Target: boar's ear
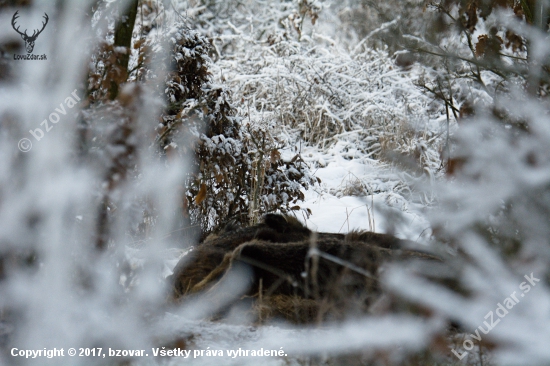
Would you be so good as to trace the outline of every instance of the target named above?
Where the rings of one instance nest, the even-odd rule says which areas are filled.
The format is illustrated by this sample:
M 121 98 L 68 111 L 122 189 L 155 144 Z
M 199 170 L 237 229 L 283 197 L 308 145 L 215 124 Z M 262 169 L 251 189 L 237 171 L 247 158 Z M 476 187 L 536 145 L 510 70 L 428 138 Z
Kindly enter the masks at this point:
M 286 218 L 283 216 L 279 214 L 266 214 L 263 219 L 264 223 L 269 227 L 280 232 L 285 232 L 287 229 L 289 225 Z
M 263 219 L 264 224 L 270 228 L 275 230 L 279 233 L 285 233 L 293 231 L 300 232 L 309 233 L 309 229 L 306 228 L 299 220 L 292 216 L 286 216 L 278 214 L 266 214 Z
M 290 216 L 285 216 L 287 223 L 288 226 L 293 228 L 295 230 L 305 231 L 309 232 L 309 228 L 308 230 L 307 227 L 295 217 L 288 215 Z

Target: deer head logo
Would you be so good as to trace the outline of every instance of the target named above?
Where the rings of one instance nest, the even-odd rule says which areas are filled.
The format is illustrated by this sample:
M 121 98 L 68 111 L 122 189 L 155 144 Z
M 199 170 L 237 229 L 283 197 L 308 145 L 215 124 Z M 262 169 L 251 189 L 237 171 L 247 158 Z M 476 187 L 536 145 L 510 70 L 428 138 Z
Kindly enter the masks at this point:
M 38 30 L 34 30 L 33 35 L 29 36 L 26 29 L 23 33 L 19 31 L 19 27 L 16 28 L 16 20 L 19 16 L 17 11 L 13 16 L 12 21 L 12 26 L 16 32 L 20 34 L 22 38 L 25 42 L 25 47 L 28 54 L 32 53 L 34 48 L 35 42 L 39 34 L 43 31 L 47 24 L 49 19 L 47 14 L 44 15 L 45 21 L 43 24 L 42 29 Z

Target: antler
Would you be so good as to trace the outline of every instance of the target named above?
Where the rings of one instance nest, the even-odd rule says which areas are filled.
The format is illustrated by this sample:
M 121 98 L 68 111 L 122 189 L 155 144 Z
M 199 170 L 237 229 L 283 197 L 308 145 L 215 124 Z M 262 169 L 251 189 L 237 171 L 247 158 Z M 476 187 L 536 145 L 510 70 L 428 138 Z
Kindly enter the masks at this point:
M 19 31 L 19 27 L 16 28 L 16 19 L 19 18 L 18 11 L 16 11 L 12 18 L 12 26 L 16 32 L 25 37 L 26 39 L 33 40 L 43 31 L 47 24 L 49 20 L 49 18 L 47 14 L 46 14 L 42 17 L 45 18 L 45 22 L 43 22 L 43 26 L 41 30 L 34 30 L 34 31 L 32 36 L 28 36 L 26 32 L 27 32 L 27 28 L 24 33 L 23 33 Z
M 16 28 L 16 24 L 15 23 L 17 18 L 19 18 L 18 11 L 16 11 L 12 18 L 12 26 L 16 32 L 17 32 L 21 35 L 27 36 L 26 34 L 26 29 L 24 34 L 19 31 L 19 27 Z
M 45 12 L 45 15 L 43 17 L 45 18 L 45 22 L 43 22 L 43 26 L 41 30 L 40 31 L 36 30 L 34 31 L 32 36 L 31 36 L 28 38 L 34 39 L 43 31 L 47 24 L 49 19 L 48 15 Z M 35 32 L 39 31 L 38 32 L 38 33 Z

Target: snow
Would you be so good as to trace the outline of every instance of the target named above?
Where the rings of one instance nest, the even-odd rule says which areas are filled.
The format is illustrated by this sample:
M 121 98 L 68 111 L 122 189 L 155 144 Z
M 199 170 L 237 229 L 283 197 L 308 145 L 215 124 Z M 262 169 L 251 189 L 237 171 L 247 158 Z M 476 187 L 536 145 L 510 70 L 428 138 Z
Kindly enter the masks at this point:
M 441 327 L 443 323 L 436 321 L 428 323 L 420 319 L 396 318 L 363 319 L 341 324 L 326 325 L 321 328 L 294 328 L 287 325 L 282 326 L 270 325 L 259 327 L 249 327 L 226 324 L 214 324 L 202 321 L 186 321 L 177 316 L 167 313 L 166 320 L 176 329 L 186 329 L 186 334 L 196 335 L 192 340 L 195 347 L 200 350 L 223 350 L 225 357 L 192 357 L 184 362 L 196 365 L 213 365 L 221 363 L 229 365 L 257 365 L 259 360 L 255 357 L 240 357 L 233 359 L 227 356 L 227 350 L 283 350 L 287 357 L 274 357 L 262 358 L 262 364 L 275 365 L 296 364 L 297 360 L 310 356 L 321 355 L 327 356 L 357 352 L 367 353 L 372 350 L 398 348 L 403 351 L 419 349 L 426 344 L 422 339 L 430 339 Z M 178 365 L 181 361 L 174 359 L 168 365 Z
M 346 233 L 352 230 L 365 230 L 383 233 L 391 233 L 401 238 L 421 242 L 431 234 L 430 224 L 422 212 L 422 207 L 404 198 L 399 189 L 401 178 L 389 165 L 364 157 L 360 152 L 342 155 L 340 142 L 326 152 L 314 147 L 304 147 L 302 154 L 304 160 L 317 167 L 314 171 L 316 177 L 321 178 L 321 184 L 305 192 L 305 201 L 301 204 L 302 208 L 310 209 L 312 213 L 311 217 L 297 216 L 311 229 L 323 232 Z M 355 192 L 354 196 L 348 193 Z

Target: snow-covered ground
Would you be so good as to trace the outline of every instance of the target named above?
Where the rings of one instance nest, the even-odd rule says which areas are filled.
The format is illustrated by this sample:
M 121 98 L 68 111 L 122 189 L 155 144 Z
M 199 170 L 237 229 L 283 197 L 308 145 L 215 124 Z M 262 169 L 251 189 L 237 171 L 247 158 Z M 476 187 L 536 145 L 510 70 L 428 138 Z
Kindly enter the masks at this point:
M 187 336 L 191 352 L 185 360 L 179 357 L 172 358 L 167 365 L 177 365 L 188 364 L 205 366 L 220 365 L 299 365 L 310 359 L 321 361 L 340 355 L 360 352 L 366 354 L 371 350 L 398 348 L 403 351 L 420 349 L 426 345 L 425 340 L 441 329 L 443 324 L 436 321 L 427 323 L 419 319 L 403 318 L 366 318 L 340 324 L 330 324 L 322 326 L 294 328 L 284 324 L 256 327 L 200 321 L 188 321 L 168 313 L 165 320 L 170 323 L 172 328 L 177 328 L 183 337 Z M 262 350 L 277 351 L 277 356 L 264 357 L 251 354 Z M 142 365 L 149 365 L 151 361 L 144 361 Z M 231 351 L 238 351 L 237 355 Z
M 430 225 L 421 212 L 421 206 L 408 201 L 404 197 L 394 190 L 401 182 L 396 172 L 387 165 L 374 160 L 363 157 L 358 153 L 353 159 L 345 158 L 340 154 L 332 152 L 324 153 L 313 147 L 305 147 L 303 153 L 304 160 L 316 165 L 314 175 L 322 180 L 318 187 L 312 187 L 306 191 L 305 200 L 301 207 L 311 210 L 312 214 L 308 219 L 301 218 L 311 230 L 323 232 L 346 233 L 352 230 L 366 230 L 383 233 L 391 233 L 401 238 L 420 242 L 431 234 Z

